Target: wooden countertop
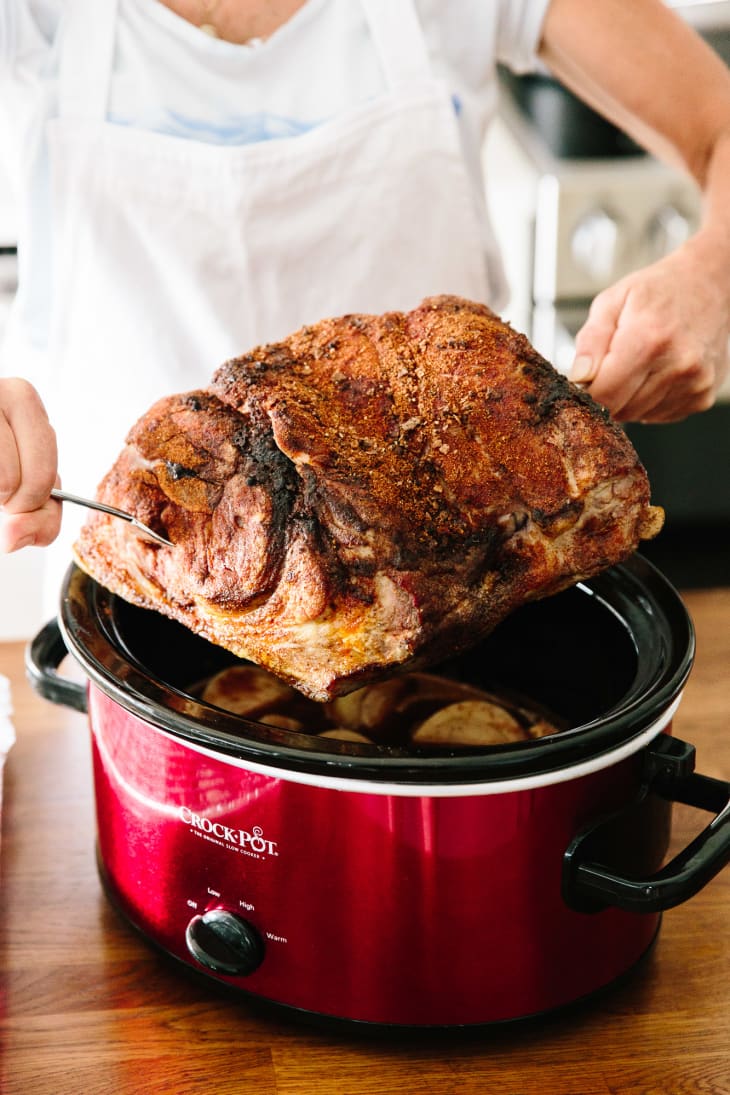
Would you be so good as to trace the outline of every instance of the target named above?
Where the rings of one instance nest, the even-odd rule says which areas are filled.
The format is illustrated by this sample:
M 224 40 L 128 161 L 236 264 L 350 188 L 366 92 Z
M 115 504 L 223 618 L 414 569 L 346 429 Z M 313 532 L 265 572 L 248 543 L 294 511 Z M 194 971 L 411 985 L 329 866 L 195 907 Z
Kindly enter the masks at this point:
M 498 1092 L 502 1095 L 724 1095 L 730 1092 L 730 866 L 694 898 L 665 915 L 657 947 L 630 979 L 598 1000 L 558 1017 L 478 1033 L 384 1038 L 313 1029 L 257 1013 L 249 1004 L 222 998 L 179 973 L 119 920 L 102 894 L 94 861 L 94 822 L 86 718 L 37 698 L 24 678 L 22 644 L 0 645 L 0 672 L 11 678 L 18 740 L 6 763 L 0 889 L 0 1090 L 6 1095 L 261 1095 L 427 1095 L 465 1095 Z M 697 745 L 698 771 L 730 780 L 730 589 L 684 594 L 699 636 L 697 658 L 675 724 L 675 733 Z M 675 847 L 683 846 L 709 817 L 683 807 L 675 808 Z

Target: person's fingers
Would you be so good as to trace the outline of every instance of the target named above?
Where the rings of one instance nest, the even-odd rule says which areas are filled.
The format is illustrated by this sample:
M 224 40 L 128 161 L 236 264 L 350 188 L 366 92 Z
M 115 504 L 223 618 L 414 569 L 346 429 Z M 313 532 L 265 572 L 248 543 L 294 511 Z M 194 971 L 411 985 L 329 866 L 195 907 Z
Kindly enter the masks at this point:
M 50 498 L 43 506 L 27 513 L 0 513 L 0 552 L 12 552 L 28 546 L 46 546 L 54 540 L 58 534 L 61 522 L 61 504 Z
M 591 389 L 591 394 L 609 408 L 613 416 L 621 421 L 642 420 L 671 421 L 708 408 L 714 401 L 720 371 L 716 348 L 690 330 L 656 322 L 652 325 L 650 317 L 631 315 L 628 309 L 612 341 L 611 351 L 602 364 L 602 371 Z
M 575 345 L 575 358 L 569 375 L 573 382 L 589 387 L 597 377 L 603 361 L 609 351 L 623 305 L 625 295 L 619 287 L 605 292 L 596 297 L 591 306 L 587 320 L 576 336 Z
M 629 409 L 648 383 L 649 400 L 653 403 L 652 384 L 666 384 L 666 369 L 671 365 L 675 351 L 676 333 L 670 325 L 635 298 L 632 293 L 627 293 L 612 336 L 610 346 L 589 389 L 592 396 L 609 409 L 613 416 L 625 418 Z
M 38 393 L 27 381 L 17 378 L 2 381 L 2 398 L 0 402 L 0 503 L 8 513 L 29 513 L 46 505 L 57 475 L 57 452 L 56 437 Z
M 576 340 L 576 357 L 571 379 L 585 385 L 587 392 L 619 421 L 675 422 L 712 406 L 721 382 L 728 369 L 728 340 L 730 317 L 726 292 L 707 273 L 706 255 L 700 234 L 666 258 L 627 277 L 595 298 L 585 325 Z
M 50 497 L 50 491 L 57 479 L 57 450 L 55 432 L 49 422 L 42 402 L 36 390 L 26 381 L 19 378 L 8 378 L 0 381 L 0 511 L 0 550 L 11 552 L 30 545 L 46 546 L 57 537 L 61 521 L 61 506 Z
M 606 408 L 619 421 L 655 419 L 665 421 L 674 420 L 710 406 L 713 400 L 715 370 L 712 366 L 710 347 L 676 322 L 676 316 L 659 299 L 654 300 L 631 289 L 620 297 L 610 292 L 598 296 L 583 335 L 587 337 L 592 330 L 601 332 L 599 341 L 607 342 L 605 332 L 610 323 L 614 324 L 607 350 L 594 369 L 593 377 L 586 386 L 592 397 Z M 619 299 L 622 305 L 618 313 L 616 305 Z
M 3 408 L 0 404 L 0 507 L 18 491 L 21 480 L 21 464 L 15 435 Z
M 680 383 L 667 383 L 667 371 L 661 370 L 655 373 L 649 373 L 642 385 L 614 416 L 619 421 L 638 421 L 648 423 L 672 422 L 681 420 L 691 414 L 706 410 L 714 404 L 715 394 L 713 387 L 702 383 L 693 388 Z

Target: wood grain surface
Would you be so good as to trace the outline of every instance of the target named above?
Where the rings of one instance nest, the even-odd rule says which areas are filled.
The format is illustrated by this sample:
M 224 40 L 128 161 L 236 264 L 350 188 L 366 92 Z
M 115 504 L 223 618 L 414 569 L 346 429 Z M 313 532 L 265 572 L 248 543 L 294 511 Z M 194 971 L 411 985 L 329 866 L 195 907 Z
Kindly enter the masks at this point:
M 0 645 L 0 672 L 12 678 L 17 740 L 5 766 L 0 867 L 0 1089 L 4 1095 L 316 1095 L 486 1095 L 728 1095 L 730 1091 L 730 866 L 688 903 L 665 914 L 659 940 L 649 958 L 623 984 L 593 1002 L 552 1018 L 463 1034 L 376 1037 L 351 1030 L 320 1030 L 259 1011 L 251 1004 L 223 997 L 177 970 L 121 922 L 102 895 L 94 860 L 94 824 L 87 719 L 36 697 L 24 678 L 22 644 Z M 698 771 L 730 780 L 730 589 L 685 593 L 699 638 L 696 662 L 674 725 L 676 734 L 697 745 Z M 674 848 L 682 847 L 708 818 L 683 806 L 675 809 Z

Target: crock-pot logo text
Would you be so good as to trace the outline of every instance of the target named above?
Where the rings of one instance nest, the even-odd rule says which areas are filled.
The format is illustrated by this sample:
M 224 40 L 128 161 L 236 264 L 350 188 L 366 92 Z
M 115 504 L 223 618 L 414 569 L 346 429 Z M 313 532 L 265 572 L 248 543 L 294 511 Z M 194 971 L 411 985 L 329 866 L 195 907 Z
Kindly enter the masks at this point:
M 216 844 L 233 848 L 242 854 L 261 859 L 270 856 L 278 856 L 277 842 L 266 839 L 261 828 L 255 825 L 251 831 L 229 826 L 196 813 L 186 806 L 181 806 L 178 812 L 179 819 L 191 828 L 196 834 Z

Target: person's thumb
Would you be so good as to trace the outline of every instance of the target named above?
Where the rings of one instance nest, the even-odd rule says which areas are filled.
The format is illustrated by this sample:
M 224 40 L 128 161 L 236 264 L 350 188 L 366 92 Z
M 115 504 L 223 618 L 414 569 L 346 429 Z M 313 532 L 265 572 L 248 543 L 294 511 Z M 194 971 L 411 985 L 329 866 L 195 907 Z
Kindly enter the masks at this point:
M 588 386 L 596 379 L 603 360 L 609 351 L 612 339 L 615 332 L 621 308 L 618 295 L 608 290 L 595 298 L 585 324 L 577 334 L 575 342 L 575 356 L 569 375 L 570 379 L 577 384 Z

